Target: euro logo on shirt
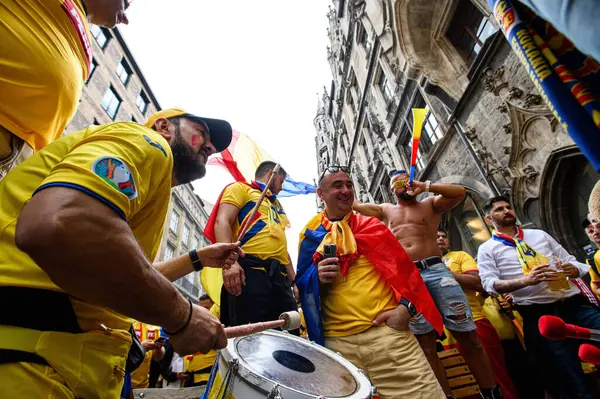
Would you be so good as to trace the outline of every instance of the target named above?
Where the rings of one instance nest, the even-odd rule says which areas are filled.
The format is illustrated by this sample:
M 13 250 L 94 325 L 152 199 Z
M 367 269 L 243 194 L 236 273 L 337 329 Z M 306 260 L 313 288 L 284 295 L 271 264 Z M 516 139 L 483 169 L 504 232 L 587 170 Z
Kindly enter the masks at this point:
M 92 171 L 104 180 L 104 181 L 131 200 L 137 197 L 137 189 L 131 173 L 129 169 L 125 163 L 116 157 L 105 156 L 97 159 L 92 166 Z

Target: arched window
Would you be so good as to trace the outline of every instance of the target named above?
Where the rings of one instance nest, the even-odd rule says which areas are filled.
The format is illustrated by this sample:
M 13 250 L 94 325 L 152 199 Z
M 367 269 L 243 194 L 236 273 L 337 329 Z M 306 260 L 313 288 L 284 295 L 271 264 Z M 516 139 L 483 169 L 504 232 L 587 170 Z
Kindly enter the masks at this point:
M 447 230 L 450 242 L 450 250 L 462 250 L 476 257 L 479 246 L 491 237 L 491 232 L 484 219 L 484 214 L 482 208 L 483 200 L 478 194 L 468 191 L 463 201 L 451 211 L 443 216 L 442 223 L 443 228 Z

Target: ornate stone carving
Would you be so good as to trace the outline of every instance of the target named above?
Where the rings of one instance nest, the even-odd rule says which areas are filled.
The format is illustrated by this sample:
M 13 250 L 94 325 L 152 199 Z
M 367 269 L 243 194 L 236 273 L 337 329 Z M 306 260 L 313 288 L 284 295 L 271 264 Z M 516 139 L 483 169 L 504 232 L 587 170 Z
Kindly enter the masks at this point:
M 504 132 L 507 134 L 511 134 L 513 130 L 512 128 L 512 124 L 510 122 L 504 125 L 503 126 Z
M 526 182 L 531 185 L 536 180 L 540 173 L 536 171 L 532 165 L 527 165 L 526 167 L 522 169 L 522 170 L 525 175 Z
M 363 175 L 362 170 L 356 166 L 356 160 L 356 158 L 352 164 L 352 175 L 356 177 L 358 182 L 359 188 L 358 186 L 360 198 L 362 202 L 368 202 L 368 186 L 366 180 Z
M 483 72 L 483 75 L 481 80 L 484 86 L 484 90 L 491 92 L 497 95 L 500 89 L 508 86 L 508 83 L 504 82 L 502 78 L 504 73 L 504 68 L 502 67 L 498 68 L 497 70 L 492 72 L 492 70 L 490 67 L 486 67 Z
M 508 155 L 509 154 L 511 153 L 511 147 L 509 146 L 504 146 L 503 149 L 503 153 Z
M 496 108 L 500 113 L 508 113 L 508 109 L 506 105 L 507 104 L 502 104 Z
M 524 107 L 526 108 L 530 108 L 534 106 L 539 105 L 542 103 L 542 98 L 541 96 L 537 94 L 530 93 L 526 95 L 524 103 Z
M 348 10 L 350 17 L 352 21 L 355 21 L 361 18 L 364 12 L 366 4 L 364 0 L 350 0 L 348 3 Z
M 476 130 L 475 127 L 471 127 L 464 132 L 466 137 L 471 141 L 472 141 L 477 138 Z
M 524 92 L 520 89 L 516 87 L 514 87 L 509 90 L 507 98 L 507 101 L 512 101 L 516 99 L 520 99 L 522 97 L 523 93 Z

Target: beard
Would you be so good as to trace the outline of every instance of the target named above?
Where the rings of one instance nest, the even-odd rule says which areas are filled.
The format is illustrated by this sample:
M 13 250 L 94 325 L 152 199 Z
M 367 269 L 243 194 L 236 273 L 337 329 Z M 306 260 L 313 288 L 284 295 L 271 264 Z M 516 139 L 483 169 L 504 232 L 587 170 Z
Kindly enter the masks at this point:
M 399 200 L 410 201 L 416 198 L 414 197 L 416 196 L 410 195 L 407 192 L 403 192 L 403 193 L 396 195 Z
M 201 154 L 195 151 L 192 147 L 187 144 L 180 133 L 179 126 L 175 126 L 175 135 L 171 144 L 171 149 L 173 156 L 175 178 L 178 184 L 185 184 L 204 177 L 206 173 L 206 168 L 201 159 Z
M 495 221 L 498 226 L 507 227 L 512 226 L 516 224 L 516 218 L 511 216 L 512 217 L 504 217 L 497 220 L 495 220 Z

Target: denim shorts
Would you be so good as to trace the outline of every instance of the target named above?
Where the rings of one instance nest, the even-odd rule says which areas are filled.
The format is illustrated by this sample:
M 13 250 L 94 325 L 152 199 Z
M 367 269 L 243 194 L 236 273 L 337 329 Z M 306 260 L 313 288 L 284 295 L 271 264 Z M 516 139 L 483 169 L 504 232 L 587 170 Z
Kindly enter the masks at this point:
M 468 301 L 462 289 L 447 266 L 443 263 L 439 263 L 419 272 L 420 273 L 428 290 L 444 320 L 444 324 L 449 331 L 465 332 L 474 331 L 476 328 Z M 433 327 L 420 312 L 410 320 L 409 325 L 410 330 L 416 335 L 426 334 L 433 331 Z M 462 320 L 456 320 L 451 317 L 465 314 L 466 318 Z

